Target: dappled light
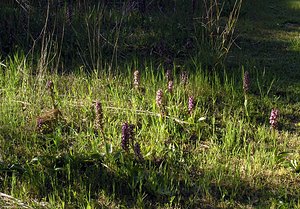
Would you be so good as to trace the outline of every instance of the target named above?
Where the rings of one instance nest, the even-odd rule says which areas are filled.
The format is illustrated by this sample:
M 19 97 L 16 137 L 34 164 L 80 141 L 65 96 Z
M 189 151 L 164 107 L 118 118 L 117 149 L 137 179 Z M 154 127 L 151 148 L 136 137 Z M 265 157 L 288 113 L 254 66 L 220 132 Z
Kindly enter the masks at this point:
M 292 9 L 296 10 L 300 10 L 300 2 L 297 0 L 290 0 L 286 1 L 289 8 Z
M 300 36 L 300 5 L 298 1 L 262 0 L 247 1 L 223 0 L 183 1 L 108 0 L 102 1 L 91 0 L 63 1 L 5 0 L 0 3 L 0 50 L 0 208 L 30 208 L 52 209 L 84 208 L 88 209 L 107 208 L 143 208 L 147 209 L 166 208 L 299 208 L 300 158 L 299 152 L 300 146 Z

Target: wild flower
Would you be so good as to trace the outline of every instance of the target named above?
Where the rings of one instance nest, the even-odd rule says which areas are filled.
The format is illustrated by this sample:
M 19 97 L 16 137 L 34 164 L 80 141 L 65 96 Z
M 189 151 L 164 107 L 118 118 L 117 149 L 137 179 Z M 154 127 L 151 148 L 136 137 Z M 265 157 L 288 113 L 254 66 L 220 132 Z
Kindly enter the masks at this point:
M 134 82 L 133 83 L 135 88 L 139 88 L 140 82 L 140 74 L 138 70 L 135 70 L 134 73 L 134 79 L 133 77 Z
M 42 118 L 38 117 L 37 120 L 37 130 L 41 131 L 43 126 L 43 124 L 44 122 Z
M 136 142 L 134 146 L 134 151 L 135 155 L 138 159 L 142 161 L 143 159 L 143 155 L 142 157 L 140 146 L 138 142 Z
M 181 77 L 181 83 L 184 85 L 186 85 L 188 81 L 188 72 L 186 71 L 182 71 L 181 75 L 180 79 Z
M 157 89 L 156 96 L 156 102 L 157 106 L 161 107 L 163 104 L 163 92 L 160 88 L 158 91 Z
M 171 79 L 168 83 L 168 92 L 172 93 L 173 91 L 173 85 L 174 83 Z
M 52 80 L 48 80 L 46 86 L 46 87 L 50 92 L 54 90 L 54 85 Z
M 272 128 L 274 129 L 277 128 L 278 124 L 279 110 L 277 109 L 272 109 L 269 120 L 271 127 Z
M 122 124 L 122 134 L 121 139 L 122 137 L 121 143 L 121 147 L 124 149 L 122 150 L 129 151 L 129 147 L 130 133 L 129 128 L 130 130 L 129 124 L 126 122 Z
M 159 108 L 161 115 L 165 115 L 166 114 L 165 110 L 163 92 L 161 89 L 159 89 L 156 94 L 156 103 Z
M 172 72 L 173 71 L 169 69 L 166 71 L 166 75 L 167 81 L 169 81 L 173 80 Z
M 67 5 L 65 14 L 66 18 L 66 23 L 69 25 L 71 25 L 73 13 L 73 6 L 71 2 L 69 1 L 67 1 Z
M 96 129 L 98 129 L 103 130 L 103 115 L 102 104 L 98 101 L 96 101 L 95 106 L 95 125 Z
M 156 103 L 158 107 L 162 108 L 163 106 L 163 91 L 160 89 L 159 89 L 156 94 Z
M 126 122 L 122 124 L 122 134 L 121 138 L 122 138 L 121 142 L 121 146 L 125 151 L 129 151 L 129 150 L 130 140 L 131 142 L 133 147 L 134 135 L 134 126 L 133 124 L 129 124 Z
M 191 115 L 193 111 L 195 106 L 195 101 L 193 96 L 190 96 L 188 100 L 188 110 Z
M 244 74 L 243 81 L 243 89 L 246 94 L 250 89 L 250 76 L 248 71 L 247 70 Z
M 129 137 L 131 141 L 131 145 L 133 146 L 135 138 L 134 134 L 134 130 L 135 128 L 134 124 L 129 124 Z

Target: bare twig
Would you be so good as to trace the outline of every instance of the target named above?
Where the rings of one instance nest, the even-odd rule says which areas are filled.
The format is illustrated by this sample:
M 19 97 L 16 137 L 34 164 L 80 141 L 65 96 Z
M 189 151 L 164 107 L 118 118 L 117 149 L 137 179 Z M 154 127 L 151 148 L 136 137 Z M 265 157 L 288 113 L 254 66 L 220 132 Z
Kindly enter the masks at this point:
M 0 197 L 6 204 L 11 205 L 17 206 L 18 208 L 33 209 L 33 207 L 29 206 L 17 199 L 11 196 L 4 193 L 1 193 L 0 191 Z
M 6 65 L 1 62 L 0 61 L 0 65 L 4 67 L 8 67 Z
M 16 100 L 12 100 L 12 102 L 21 103 L 19 104 L 26 105 L 30 105 L 32 104 L 27 102 Z
M 127 108 L 122 108 L 107 106 L 109 107 L 105 107 L 103 108 L 115 110 L 120 110 L 126 112 L 136 112 L 138 114 L 149 115 L 158 117 L 162 117 L 162 116 L 161 114 L 149 111 L 143 110 L 135 110 Z M 163 118 L 164 116 L 165 118 L 173 120 L 178 123 L 183 124 L 191 124 L 191 123 L 184 121 L 181 120 L 177 118 L 169 116 L 165 116 L 164 114 Z
M 145 110 L 136 110 L 128 108 L 124 108 L 109 106 L 107 106 L 102 108 L 110 110 L 116 110 L 126 112 L 135 112 L 137 114 L 144 115 L 148 115 L 158 117 L 164 117 L 168 119 L 174 120 L 176 122 L 180 124 L 192 124 L 186 121 L 181 120 L 175 117 L 169 116 L 165 116 L 167 115 L 162 116 L 161 114 Z M 28 105 L 32 105 L 30 103 L 26 102 L 19 101 L 15 100 L 12 100 L 15 102 Z M 77 106 L 85 106 L 84 104 L 80 102 L 81 103 L 74 105 Z

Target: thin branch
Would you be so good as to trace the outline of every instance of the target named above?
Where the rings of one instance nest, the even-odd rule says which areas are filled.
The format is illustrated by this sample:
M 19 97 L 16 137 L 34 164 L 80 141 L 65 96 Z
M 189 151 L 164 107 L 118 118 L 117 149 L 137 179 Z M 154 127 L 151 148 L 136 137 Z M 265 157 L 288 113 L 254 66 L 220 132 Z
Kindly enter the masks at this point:
M 132 112 L 136 112 L 138 114 L 149 115 L 159 117 L 163 117 L 176 121 L 177 123 L 184 124 L 191 124 L 191 123 L 184 121 L 181 120 L 177 118 L 169 116 L 162 116 L 161 114 L 149 111 L 143 110 L 135 110 L 127 108 L 122 108 L 107 106 L 109 107 L 103 107 L 107 109 L 118 110 Z
M 10 203 L 18 206 L 19 207 L 27 209 L 32 209 L 34 208 L 27 205 L 19 200 L 11 196 L 4 193 L 1 193 L 0 191 L 0 198 L 4 200 L 5 202 L 9 202 Z
M 141 115 L 148 115 L 158 117 L 162 117 L 173 120 L 178 123 L 181 124 L 187 124 L 189 125 L 192 124 L 186 121 L 181 120 L 175 117 L 169 116 L 165 116 L 167 115 L 162 116 L 161 114 L 145 110 L 136 110 L 127 108 L 123 108 L 110 106 L 105 106 L 107 107 L 103 107 L 104 109 L 117 110 L 125 112 L 134 112 Z M 19 101 L 15 100 L 13 100 L 14 102 L 23 103 L 21 104 L 31 105 L 30 103 L 26 102 Z M 84 104 L 80 103 L 82 104 L 77 104 L 74 106 L 84 106 Z

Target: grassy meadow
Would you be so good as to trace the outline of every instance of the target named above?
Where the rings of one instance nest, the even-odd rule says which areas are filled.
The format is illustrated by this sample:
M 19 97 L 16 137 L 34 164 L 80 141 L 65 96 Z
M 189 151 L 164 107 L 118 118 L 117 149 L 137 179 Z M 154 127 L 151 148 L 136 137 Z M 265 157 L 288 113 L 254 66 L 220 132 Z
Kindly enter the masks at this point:
M 300 8 L 297 1 L 277 1 L 261 0 L 255 4 L 239 1 L 202 1 L 208 4 L 179 1 L 145 1 L 110 1 L 100 4 L 93 1 L 61 2 L 56 8 L 51 0 L 44 4 L 31 1 L 4 1 L 0 16 L 7 33 L 1 32 L 0 89 L 0 208 L 87 208 L 300 208 L 300 169 L 299 140 L 300 120 L 299 49 Z

